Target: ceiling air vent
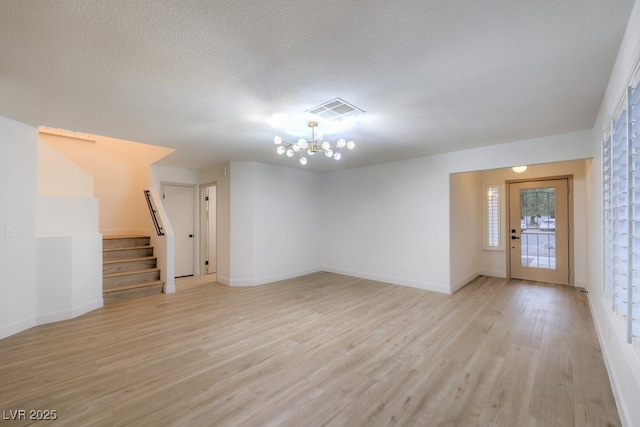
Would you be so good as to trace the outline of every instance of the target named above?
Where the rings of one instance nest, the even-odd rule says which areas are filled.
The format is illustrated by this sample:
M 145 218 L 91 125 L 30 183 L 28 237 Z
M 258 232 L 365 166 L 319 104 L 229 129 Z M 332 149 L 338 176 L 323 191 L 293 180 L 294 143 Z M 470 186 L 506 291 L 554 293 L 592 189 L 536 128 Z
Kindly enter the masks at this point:
M 347 117 L 353 116 L 359 113 L 363 113 L 365 111 L 347 102 L 340 98 L 336 98 L 305 111 L 307 112 L 329 120 L 340 120 Z

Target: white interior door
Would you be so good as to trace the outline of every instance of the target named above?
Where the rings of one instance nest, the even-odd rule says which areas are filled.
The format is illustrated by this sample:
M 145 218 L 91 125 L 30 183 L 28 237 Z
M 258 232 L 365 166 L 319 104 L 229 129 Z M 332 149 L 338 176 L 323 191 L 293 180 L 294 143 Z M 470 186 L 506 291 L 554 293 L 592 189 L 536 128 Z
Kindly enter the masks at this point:
M 205 252 L 206 260 L 206 270 L 209 275 L 217 272 L 217 249 L 216 210 L 216 186 L 210 186 L 205 189 L 205 200 L 204 200 L 206 224 L 205 230 L 206 228 L 204 239 L 206 243 L 206 248 Z
M 190 186 L 163 184 L 163 203 L 175 235 L 175 277 L 194 276 L 195 254 L 195 214 L 195 187 Z
M 569 240 L 568 179 L 547 180 L 513 183 L 509 183 L 509 240 L 511 277 L 529 280 L 561 284 L 569 284 Z

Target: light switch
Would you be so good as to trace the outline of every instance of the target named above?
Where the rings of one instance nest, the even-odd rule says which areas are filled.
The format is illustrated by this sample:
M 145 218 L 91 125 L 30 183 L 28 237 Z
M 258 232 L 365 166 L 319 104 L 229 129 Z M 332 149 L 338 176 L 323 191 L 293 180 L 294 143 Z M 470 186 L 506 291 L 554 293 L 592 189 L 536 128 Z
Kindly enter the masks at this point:
M 13 228 L 9 226 L 5 226 L 5 238 L 13 238 L 15 235 L 14 230 Z

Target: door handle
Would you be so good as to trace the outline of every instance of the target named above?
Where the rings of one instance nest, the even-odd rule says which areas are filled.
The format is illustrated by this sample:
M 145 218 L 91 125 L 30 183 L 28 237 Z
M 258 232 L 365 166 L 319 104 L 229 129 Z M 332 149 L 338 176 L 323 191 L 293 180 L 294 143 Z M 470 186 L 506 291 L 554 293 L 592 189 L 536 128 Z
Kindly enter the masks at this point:
M 193 234 L 189 234 L 189 238 L 193 238 Z
M 513 240 L 520 239 L 522 238 L 518 236 L 511 236 L 512 241 Z

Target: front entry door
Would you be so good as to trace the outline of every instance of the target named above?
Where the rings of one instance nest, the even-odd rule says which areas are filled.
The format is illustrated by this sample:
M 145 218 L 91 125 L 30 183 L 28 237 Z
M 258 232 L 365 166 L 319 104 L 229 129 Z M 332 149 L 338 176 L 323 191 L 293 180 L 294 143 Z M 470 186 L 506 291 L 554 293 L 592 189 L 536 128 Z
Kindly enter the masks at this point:
M 510 208 L 510 221 L 508 233 L 510 256 L 511 277 L 528 280 L 560 284 L 569 284 L 569 253 L 568 178 L 514 183 L 509 184 Z

